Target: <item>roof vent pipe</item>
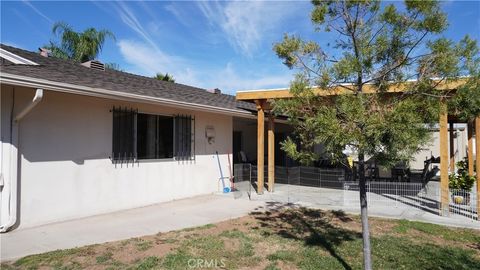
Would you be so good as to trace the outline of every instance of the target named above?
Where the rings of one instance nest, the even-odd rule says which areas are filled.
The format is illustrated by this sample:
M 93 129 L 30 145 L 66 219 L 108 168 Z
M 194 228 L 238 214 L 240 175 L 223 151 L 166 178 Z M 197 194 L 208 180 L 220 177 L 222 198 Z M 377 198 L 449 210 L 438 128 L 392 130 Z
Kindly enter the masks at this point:
M 221 90 L 218 88 L 214 88 L 216 89 L 207 89 L 208 92 L 215 94 L 221 94 Z
M 52 51 L 45 48 L 39 48 L 39 53 L 40 55 L 45 57 L 49 57 L 49 55 L 51 52 Z

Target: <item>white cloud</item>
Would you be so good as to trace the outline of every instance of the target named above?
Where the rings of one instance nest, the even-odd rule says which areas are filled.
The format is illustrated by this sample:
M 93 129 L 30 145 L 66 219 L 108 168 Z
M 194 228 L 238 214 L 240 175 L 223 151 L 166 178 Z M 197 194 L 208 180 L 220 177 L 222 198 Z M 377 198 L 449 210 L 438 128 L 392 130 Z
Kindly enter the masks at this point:
M 191 26 L 192 21 L 191 20 L 187 13 L 185 12 L 184 7 L 180 8 L 176 5 L 172 3 L 172 4 L 165 5 L 164 9 L 171 13 L 176 17 L 179 22 L 185 26 Z
M 136 72 L 144 74 L 149 76 L 161 71 L 170 73 L 170 69 L 173 67 L 178 68 L 177 66 L 184 62 L 181 58 L 172 56 L 165 53 L 160 50 L 156 47 L 155 48 L 148 44 L 141 42 L 134 41 L 130 40 L 120 40 L 117 44 L 124 59 L 127 62 L 133 66 Z
M 125 68 L 134 73 L 151 76 L 158 72 L 173 74 L 177 82 L 204 88 L 221 88 L 224 92 L 233 93 L 237 90 L 276 87 L 288 85 L 291 75 L 288 71 L 281 75 L 262 72 L 254 73 L 250 70 L 246 71 L 235 68 L 233 63 L 227 63 L 223 66 L 212 67 L 210 63 L 201 63 L 181 57 L 169 54 L 158 45 L 152 35 L 155 30 L 155 24 L 149 23 L 143 25 L 139 19 L 125 3 L 120 2 L 113 5 L 114 10 L 125 25 L 138 34 L 139 39 L 120 39 L 117 44 L 125 61 L 129 66 Z M 229 3 L 223 8 L 218 2 L 208 3 L 203 2 L 199 4 L 203 13 L 212 24 L 221 23 L 222 30 L 230 34 L 231 40 L 239 50 L 249 54 L 256 49 L 257 43 L 261 41 L 263 34 L 285 14 L 283 5 L 268 5 L 262 2 L 241 2 Z M 165 8 L 177 16 L 181 16 L 173 6 Z M 222 10 L 222 15 L 215 14 Z M 220 17 L 217 22 L 216 17 Z
M 226 2 L 208 1 L 197 2 L 202 13 L 214 27 L 218 26 L 227 37 L 229 41 L 236 50 L 248 56 L 252 56 L 264 39 L 270 33 L 291 15 L 295 14 L 298 10 L 299 5 L 288 3 L 271 3 L 263 1 L 254 1 L 250 2 L 242 1 Z
M 287 86 L 292 77 L 290 73 L 279 74 L 257 73 L 254 75 L 250 74 L 246 74 L 235 68 L 232 63 L 227 63 L 224 67 L 216 68 L 210 68 L 203 64 L 192 64 L 192 62 L 180 57 L 170 55 L 150 46 L 150 45 L 143 42 L 128 40 L 120 40 L 117 44 L 124 59 L 131 67 L 126 69 L 132 73 L 143 74 L 147 76 L 151 76 L 158 72 L 167 72 L 175 77 L 177 82 L 198 87 L 210 89 L 217 88 L 221 89 L 226 93 L 233 93 L 238 90 L 267 88 Z
M 53 20 L 51 19 L 39 10 L 31 3 L 29 1 L 23 0 L 22 1 L 23 3 L 29 7 L 36 13 L 40 16 L 42 17 L 46 20 L 51 24 L 53 24 Z
M 210 88 L 217 88 L 227 91 L 225 92 L 233 93 L 238 90 L 242 90 L 263 89 L 277 87 L 287 87 L 292 77 L 292 75 L 287 72 L 280 74 L 269 74 L 267 73 L 257 74 L 254 76 L 251 74 L 244 74 L 240 72 L 235 68 L 233 64 L 229 62 L 223 70 L 216 72 L 214 76 L 209 83 L 212 85 Z
M 147 30 L 145 30 L 145 29 L 131 9 L 127 7 L 127 5 L 123 2 L 118 2 L 116 6 L 115 7 L 116 10 L 118 15 L 124 24 L 125 24 L 132 30 L 141 36 L 147 43 L 154 48 L 159 51 L 159 49 Z

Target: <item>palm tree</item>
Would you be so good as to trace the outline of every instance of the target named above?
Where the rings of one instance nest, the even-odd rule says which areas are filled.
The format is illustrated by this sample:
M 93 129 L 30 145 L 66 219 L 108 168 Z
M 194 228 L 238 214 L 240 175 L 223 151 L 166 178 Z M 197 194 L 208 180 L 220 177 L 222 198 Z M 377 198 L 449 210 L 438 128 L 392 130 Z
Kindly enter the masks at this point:
M 88 28 L 82 32 L 77 32 L 73 30 L 71 26 L 64 22 L 56 22 L 53 26 L 52 31 L 60 40 L 59 44 L 51 41 L 49 45 L 46 46 L 47 49 L 51 50 L 51 54 L 56 57 L 73 60 L 77 62 L 84 62 L 95 59 L 101 51 L 104 44 L 107 38 L 111 38 L 115 40 L 114 34 L 108 30 L 102 29 L 103 30 L 98 30 L 92 27 Z
M 157 73 L 153 78 L 157 79 L 158 80 L 166 81 L 171 82 L 175 82 L 175 80 L 173 76 L 167 73 L 165 74 L 161 73 Z

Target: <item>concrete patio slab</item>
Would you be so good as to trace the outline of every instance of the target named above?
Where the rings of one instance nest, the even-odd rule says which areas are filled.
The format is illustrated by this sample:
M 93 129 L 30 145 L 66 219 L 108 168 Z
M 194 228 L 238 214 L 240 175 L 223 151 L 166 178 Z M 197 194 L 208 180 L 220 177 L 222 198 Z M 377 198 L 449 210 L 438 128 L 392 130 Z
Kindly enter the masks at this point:
M 37 227 L 16 230 L 0 235 L 0 261 L 5 261 L 33 254 L 94 244 L 120 240 L 136 237 L 203 225 L 218 222 L 243 216 L 256 209 L 265 205 L 264 201 L 234 200 L 230 193 L 230 196 L 220 196 L 212 195 L 196 197 L 107 214 L 45 225 Z
M 330 210 L 341 210 L 347 213 L 354 214 L 360 214 L 359 199 L 359 195 L 358 191 L 345 191 L 341 189 L 324 188 L 290 185 L 277 184 L 274 193 L 266 192 L 263 195 L 251 194 L 251 200 L 255 201 L 278 202 L 292 204 L 312 208 Z M 407 202 L 402 203 L 388 198 L 382 197 L 382 201 L 378 201 L 374 203 L 370 200 L 368 212 L 370 216 L 382 217 L 398 219 L 403 219 L 433 223 L 441 225 L 476 229 L 480 229 L 480 222 L 471 218 L 452 214 L 450 217 L 439 216 L 437 210 L 433 210 L 426 207 L 417 207 L 412 205 Z M 369 199 L 376 199 L 372 197 Z

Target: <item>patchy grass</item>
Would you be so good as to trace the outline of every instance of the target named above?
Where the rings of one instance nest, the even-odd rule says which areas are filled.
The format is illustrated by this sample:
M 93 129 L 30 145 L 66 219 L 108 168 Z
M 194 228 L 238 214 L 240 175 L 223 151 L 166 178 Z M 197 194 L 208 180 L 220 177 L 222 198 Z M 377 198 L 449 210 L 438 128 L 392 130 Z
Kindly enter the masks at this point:
M 152 241 L 147 241 L 142 239 L 138 239 L 140 240 L 135 244 L 139 252 L 140 251 L 145 251 L 151 248 L 153 245 Z
M 101 255 L 96 257 L 96 262 L 99 264 L 103 264 L 112 259 L 113 253 L 111 252 L 107 252 Z
M 245 217 L 220 223 L 115 242 L 57 251 L 24 257 L 18 260 L 2 264 L 1 269 L 135 269 L 143 270 L 152 269 L 188 269 L 193 267 L 197 269 L 263 269 L 267 270 L 288 269 L 362 269 L 362 251 L 361 224 L 358 216 L 347 215 L 343 212 L 314 210 L 305 208 L 279 208 L 274 211 L 256 211 Z M 402 220 L 393 220 L 370 218 L 374 269 L 480 269 L 480 231 L 476 230 L 450 228 L 432 224 Z

